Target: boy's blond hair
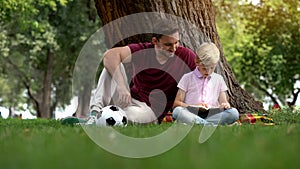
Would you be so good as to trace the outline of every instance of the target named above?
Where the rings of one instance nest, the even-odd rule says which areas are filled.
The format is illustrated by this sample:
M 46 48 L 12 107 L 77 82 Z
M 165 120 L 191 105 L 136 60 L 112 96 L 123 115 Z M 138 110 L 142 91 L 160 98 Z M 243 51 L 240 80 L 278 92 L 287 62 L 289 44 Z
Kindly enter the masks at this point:
M 196 52 L 198 58 L 200 62 L 206 66 L 210 65 L 215 64 L 219 61 L 220 57 L 220 52 L 219 50 L 215 44 L 211 42 L 204 42 L 204 43 L 200 45 Z

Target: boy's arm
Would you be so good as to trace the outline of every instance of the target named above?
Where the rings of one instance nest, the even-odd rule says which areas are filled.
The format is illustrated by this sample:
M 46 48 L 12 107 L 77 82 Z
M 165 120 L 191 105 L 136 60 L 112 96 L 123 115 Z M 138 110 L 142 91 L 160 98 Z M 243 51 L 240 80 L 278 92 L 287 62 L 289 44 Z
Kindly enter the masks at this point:
M 224 108 L 227 109 L 231 107 L 228 101 L 227 100 L 227 96 L 226 91 L 222 91 L 219 96 L 219 106 L 220 108 Z
M 180 89 L 179 89 L 176 96 L 173 106 L 173 108 L 177 107 L 178 106 L 184 107 L 188 109 L 191 112 L 195 114 L 196 114 L 200 115 L 199 114 L 205 113 L 207 112 L 208 114 L 209 109 L 208 109 L 206 104 L 202 103 L 201 106 L 203 107 L 197 107 L 184 103 L 185 95 L 186 97 L 186 92 L 184 90 Z
M 188 107 L 189 105 L 183 102 L 184 101 L 186 92 L 184 90 L 180 89 L 179 88 L 174 102 L 173 107 L 174 108 L 178 106 L 184 107 Z

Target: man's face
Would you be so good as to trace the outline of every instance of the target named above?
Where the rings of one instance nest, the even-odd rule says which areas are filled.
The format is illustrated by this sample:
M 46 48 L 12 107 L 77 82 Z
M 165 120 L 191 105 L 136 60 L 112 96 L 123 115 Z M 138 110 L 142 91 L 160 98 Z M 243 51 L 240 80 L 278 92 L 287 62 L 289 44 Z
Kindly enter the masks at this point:
M 179 45 L 179 34 L 177 31 L 176 33 L 169 35 L 165 35 L 158 39 L 154 37 L 153 37 L 152 41 L 155 46 L 156 51 L 158 55 L 160 55 L 170 58 L 168 57 L 173 57 Z

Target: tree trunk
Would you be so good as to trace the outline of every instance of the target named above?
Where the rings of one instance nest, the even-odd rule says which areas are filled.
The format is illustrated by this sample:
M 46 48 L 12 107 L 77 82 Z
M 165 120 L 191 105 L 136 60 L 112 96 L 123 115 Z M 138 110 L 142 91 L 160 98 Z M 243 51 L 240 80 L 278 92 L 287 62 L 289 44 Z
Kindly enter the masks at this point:
M 82 118 L 88 116 L 89 110 L 90 109 L 89 106 L 89 102 L 90 102 L 92 86 L 88 83 L 84 85 L 82 93 L 81 91 L 78 97 L 78 106 L 76 112 L 76 117 L 78 117 Z
M 174 15 L 182 18 L 196 25 L 197 28 L 201 30 L 202 34 L 196 34 L 191 30 L 182 29 L 184 34 L 181 40 L 186 43 L 184 45 L 194 49 L 204 41 L 212 41 L 218 46 L 221 52 L 221 58 L 217 71 L 224 77 L 229 89 L 228 93 L 229 97 L 229 101 L 232 106 L 237 108 L 241 113 L 245 113 L 259 111 L 264 111 L 262 103 L 254 100 L 252 96 L 242 89 L 236 79 L 231 68 L 226 60 L 222 50 L 222 46 L 216 29 L 215 20 L 215 13 L 213 8 L 213 4 L 211 0 L 125 0 L 95 0 L 95 4 L 99 16 L 103 25 L 105 25 L 116 19 L 132 14 L 144 12 L 159 12 Z M 123 33 L 127 34 L 131 29 L 129 28 L 124 32 L 120 31 L 120 25 L 113 25 L 113 28 L 104 30 L 106 43 L 108 48 L 115 46 L 123 45 L 134 42 L 148 41 L 147 36 L 141 36 L 139 35 L 125 39 L 117 44 L 112 44 L 111 37 L 122 35 L 120 36 L 124 37 Z M 123 27 L 129 27 L 133 24 L 129 23 L 127 25 L 123 25 Z M 137 18 L 141 20 L 144 18 Z M 139 23 L 139 20 L 135 21 Z
M 42 118 L 48 118 L 52 117 L 51 112 L 51 89 L 53 73 L 54 57 L 54 53 L 50 50 L 48 50 L 47 59 L 47 68 L 45 72 L 44 77 L 42 93 L 42 99 L 40 109 L 40 114 Z
M 12 118 L 15 114 L 14 108 L 11 106 L 9 106 L 9 113 L 8 117 L 11 117 Z

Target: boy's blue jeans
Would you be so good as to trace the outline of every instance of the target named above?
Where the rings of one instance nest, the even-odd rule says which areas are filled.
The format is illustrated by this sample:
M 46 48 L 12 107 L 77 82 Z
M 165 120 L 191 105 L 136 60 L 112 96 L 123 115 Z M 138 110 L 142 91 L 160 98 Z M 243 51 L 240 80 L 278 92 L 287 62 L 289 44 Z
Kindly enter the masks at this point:
M 226 124 L 231 124 L 235 122 L 239 119 L 239 113 L 236 108 L 225 109 L 224 111 L 217 114 L 213 115 L 208 114 L 208 117 L 204 119 L 195 114 L 194 114 L 191 112 L 186 108 L 178 106 L 174 109 L 172 114 L 173 118 L 182 123 L 191 124 L 201 124 L 203 125 L 207 123 L 212 123 L 216 125 L 219 124 L 223 125 Z

